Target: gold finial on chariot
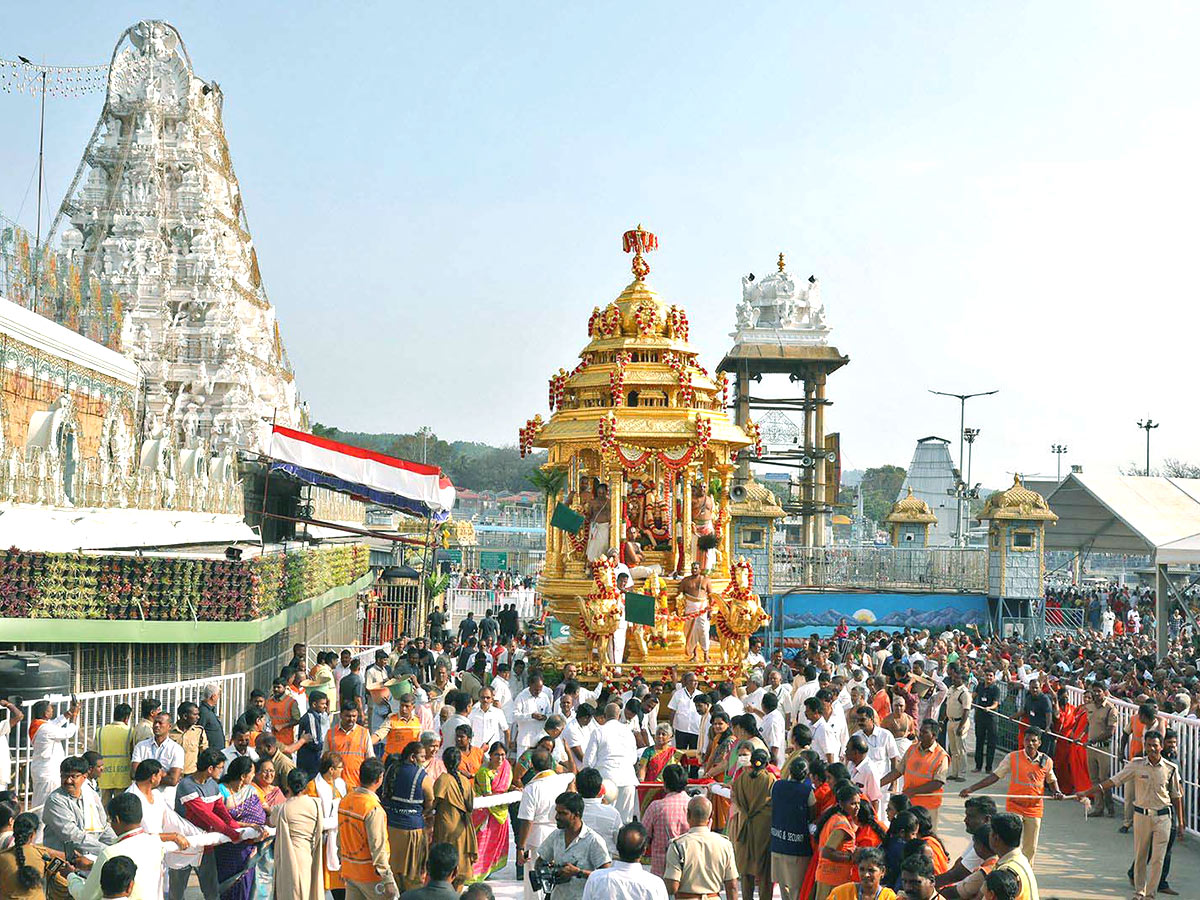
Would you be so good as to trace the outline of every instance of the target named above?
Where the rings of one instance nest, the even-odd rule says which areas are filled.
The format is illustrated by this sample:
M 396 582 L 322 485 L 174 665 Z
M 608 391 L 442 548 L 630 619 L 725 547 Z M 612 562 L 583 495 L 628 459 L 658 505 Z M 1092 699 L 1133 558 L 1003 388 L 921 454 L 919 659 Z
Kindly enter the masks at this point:
M 656 235 L 643 229 L 640 223 L 635 229 L 625 232 L 623 236 L 623 250 L 628 253 L 633 251 L 632 272 L 639 281 L 644 279 L 649 273 L 650 267 L 641 254 L 656 250 L 658 246 L 658 240 Z

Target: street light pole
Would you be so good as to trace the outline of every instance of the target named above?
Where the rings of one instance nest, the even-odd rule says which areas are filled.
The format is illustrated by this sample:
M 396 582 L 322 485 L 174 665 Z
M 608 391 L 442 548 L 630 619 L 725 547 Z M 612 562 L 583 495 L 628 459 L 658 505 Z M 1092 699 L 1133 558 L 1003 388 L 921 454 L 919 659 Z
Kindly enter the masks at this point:
M 1068 450 L 1067 446 L 1062 444 L 1052 444 L 1051 451 L 1056 455 L 1057 465 L 1057 474 L 1056 481 L 1061 483 L 1061 461 L 1062 455 L 1069 451 Z
M 1146 434 L 1146 455 L 1145 476 L 1150 476 L 1150 430 L 1159 427 L 1160 423 L 1156 423 L 1148 417 L 1144 420 L 1139 420 L 1137 424 L 1139 428 L 1145 430 Z
M 965 402 L 969 399 L 976 397 L 992 395 L 998 393 L 998 389 L 989 391 L 964 394 L 949 392 L 944 392 L 928 389 L 931 394 L 955 398 L 960 400 L 960 426 L 959 433 L 960 437 L 959 472 L 959 481 L 962 482 L 964 469 L 963 464 L 964 458 L 965 422 Z M 962 502 L 961 498 L 958 505 L 957 520 L 957 538 L 960 546 L 965 544 L 962 526 Z

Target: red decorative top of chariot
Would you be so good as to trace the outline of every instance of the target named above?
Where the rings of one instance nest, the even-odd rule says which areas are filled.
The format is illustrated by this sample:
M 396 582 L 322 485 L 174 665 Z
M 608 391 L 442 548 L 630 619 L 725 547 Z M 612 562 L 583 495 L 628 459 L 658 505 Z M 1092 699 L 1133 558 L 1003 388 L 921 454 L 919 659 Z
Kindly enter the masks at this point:
M 642 254 L 658 249 L 658 239 L 656 235 L 643 229 L 640 223 L 636 229 L 625 232 L 623 236 L 623 252 L 635 254 L 632 263 L 632 272 L 638 280 L 642 280 L 650 273 L 650 268 Z

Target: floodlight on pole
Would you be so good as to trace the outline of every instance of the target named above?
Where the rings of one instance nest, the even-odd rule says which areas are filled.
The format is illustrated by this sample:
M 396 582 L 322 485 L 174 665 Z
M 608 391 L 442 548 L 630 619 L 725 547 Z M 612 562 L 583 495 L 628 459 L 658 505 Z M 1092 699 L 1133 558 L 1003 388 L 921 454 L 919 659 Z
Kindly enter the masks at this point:
M 1159 427 L 1160 423 L 1156 423 L 1148 417 L 1144 420 L 1139 420 L 1137 426 L 1146 432 L 1146 457 L 1145 474 L 1148 478 L 1150 474 L 1150 431 Z
M 1061 444 L 1052 444 L 1050 451 L 1056 455 L 1057 465 L 1057 474 L 1056 478 L 1057 482 L 1061 482 L 1061 461 L 1062 455 L 1068 452 L 1068 446 Z
M 960 400 L 960 423 L 959 434 L 960 438 L 959 471 L 959 480 L 962 480 L 964 470 L 965 408 L 966 401 L 975 397 L 987 396 L 997 394 L 999 389 L 989 391 L 963 394 L 959 393 L 945 392 L 928 389 L 931 394 L 955 398 Z M 965 544 L 962 526 L 962 501 L 960 500 L 958 507 L 957 526 L 959 544 Z

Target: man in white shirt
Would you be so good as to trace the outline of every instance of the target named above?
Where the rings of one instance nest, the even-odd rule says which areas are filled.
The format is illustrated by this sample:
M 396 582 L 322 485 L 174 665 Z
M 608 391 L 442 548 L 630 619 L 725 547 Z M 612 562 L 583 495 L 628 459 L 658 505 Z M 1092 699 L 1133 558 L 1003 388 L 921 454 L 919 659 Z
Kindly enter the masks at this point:
M 734 695 L 732 682 L 723 682 L 718 689 L 719 698 L 717 705 L 728 714 L 731 719 L 736 716 L 745 714 L 745 707 L 742 701 Z
M 786 750 L 786 720 L 778 708 L 780 700 L 774 694 L 766 693 L 762 699 L 765 714 L 762 720 L 761 736 L 768 749 L 773 763 L 778 766 L 782 765 Z
M 517 814 L 518 826 L 516 838 L 517 864 L 522 865 L 527 857 L 531 857 L 542 843 L 555 829 L 555 797 L 566 791 L 574 776 L 570 773 L 556 774 L 553 770 L 553 759 L 545 749 L 537 749 L 531 756 L 531 767 L 535 773 L 522 790 L 522 796 Z
M 700 693 L 694 672 L 689 671 L 684 673 L 681 683 L 676 685 L 667 708 L 673 713 L 671 723 L 675 732 L 675 746 L 680 750 L 697 749 L 701 730 L 700 715 L 695 704 L 695 699 Z
M 840 757 L 840 745 L 834 732 L 822 714 L 821 700 L 814 696 L 807 699 L 804 704 L 804 714 L 812 734 L 811 748 L 823 760 L 828 763 L 837 761 Z
M 603 785 L 603 778 L 595 768 L 585 768 L 577 773 L 575 780 L 576 789 L 584 800 L 583 823 L 602 837 L 611 854 L 616 852 L 617 835 L 623 824 L 620 813 L 611 805 L 605 804 L 599 795 Z
M 250 731 L 248 727 L 240 723 L 234 726 L 231 738 L 231 743 L 221 751 L 226 761 L 226 765 L 239 757 L 247 757 L 253 762 L 257 762 L 258 758 L 257 752 L 250 745 Z
M 159 712 L 152 721 L 152 737 L 138 743 L 133 749 L 131 756 L 131 765 L 134 770 L 143 759 L 156 759 L 163 767 L 164 772 L 163 785 L 168 786 L 178 785 L 185 762 L 185 752 L 181 745 L 169 737 L 172 722 L 168 714 Z
M 59 766 L 67 758 L 65 742 L 78 734 L 77 721 L 80 707 L 74 702 L 64 715 L 53 716 L 54 708 L 50 701 L 40 701 L 33 706 L 31 728 L 40 722 L 32 740 L 30 768 L 32 791 L 29 808 L 41 806 L 49 795 L 61 785 Z
M 1103 637 L 1111 637 L 1115 626 L 1115 614 L 1111 608 L 1106 605 L 1103 610 L 1101 616 L 1101 629 Z
M 12 727 L 24 719 L 24 714 L 21 709 L 6 698 L 0 697 L 0 712 L 4 717 L 0 722 L 0 791 L 7 790 L 11 782 L 13 774 L 9 741 Z
M 511 705 L 514 699 L 508 678 L 509 672 L 506 664 L 498 664 L 496 676 L 492 680 L 489 686 L 493 693 L 495 706 L 505 713 L 510 722 Z
M 663 879 L 642 867 L 640 858 L 649 850 L 646 829 L 640 822 L 632 822 L 621 829 L 617 841 L 618 859 L 614 860 L 610 867 L 596 870 L 587 878 L 581 900 L 669 900 Z
M 761 638 L 756 637 L 751 639 L 749 646 L 749 650 L 745 659 L 746 665 L 752 669 L 757 669 L 760 675 L 767 664 L 762 652 L 763 643 Z
M 869 750 L 866 739 L 860 735 L 855 735 L 849 739 L 846 749 L 846 760 L 852 783 L 859 786 L 862 797 L 875 806 L 876 816 L 885 828 L 887 825 L 886 809 L 883 804 L 883 792 L 879 784 L 879 779 L 868 759 Z
M 844 711 L 835 701 L 835 696 L 832 690 L 825 688 L 817 693 L 816 698 L 821 704 L 821 710 L 823 718 L 834 736 L 837 745 L 836 758 L 840 760 L 849 737 L 849 731 Z
M 805 701 L 815 696 L 820 687 L 817 669 L 811 665 L 807 665 L 804 669 L 802 674 L 798 674 L 793 680 L 792 687 L 790 714 L 792 722 L 805 721 Z
M 757 725 L 761 727 L 764 711 L 762 707 L 762 699 L 766 692 L 762 685 L 762 674 L 760 670 L 751 670 L 747 676 L 745 684 L 745 694 L 742 700 L 745 711 L 754 716 Z
M 535 672 L 529 676 L 529 686 L 514 699 L 512 718 L 517 728 L 516 743 L 516 751 L 518 755 L 533 746 L 544 731 L 543 723 L 552 712 L 551 694 L 544 689 L 541 672 Z
M 488 748 L 496 741 L 502 741 L 506 746 L 510 744 L 508 719 L 494 703 L 494 692 L 490 686 L 482 688 L 479 697 L 479 706 L 470 713 L 468 720 L 473 732 L 472 745 Z
M 605 720 L 592 736 L 585 754 L 585 764 L 597 769 L 603 778 L 610 780 L 619 789 L 614 805 L 625 821 L 631 821 L 637 813 L 637 801 L 636 788 L 638 781 L 635 766 L 638 755 L 636 742 L 628 726 L 620 721 L 620 707 L 615 703 L 609 703 L 604 710 Z
M 135 864 L 136 872 L 131 898 L 157 898 L 163 896 L 163 857 L 169 851 L 186 848 L 186 840 L 180 835 L 173 835 L 177 841 L 184 841 L 183 847 L 172 841 L 164 841 L 159 834 L 151 834 L 142 829 L 142 805 L 136 796 L 126 792 L 117 795 L 109 804 L 113 810 L 112 827 L 118 837 L 117 842 L 107 846 L 99 853 L 86 878 L 75 873 L 68 877 L 68 889 L 73 900 L 100 900 L 104 895 L 101 889 L 100 880 L 104 864 L 114 857 L 127 857 Z

